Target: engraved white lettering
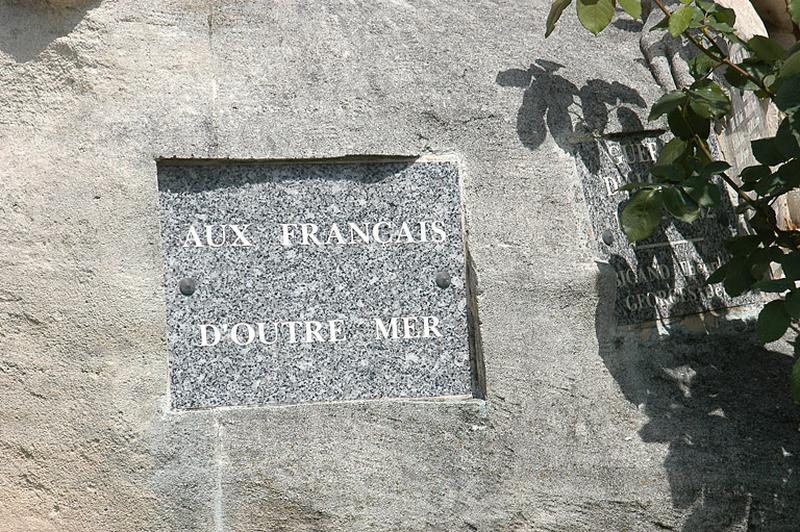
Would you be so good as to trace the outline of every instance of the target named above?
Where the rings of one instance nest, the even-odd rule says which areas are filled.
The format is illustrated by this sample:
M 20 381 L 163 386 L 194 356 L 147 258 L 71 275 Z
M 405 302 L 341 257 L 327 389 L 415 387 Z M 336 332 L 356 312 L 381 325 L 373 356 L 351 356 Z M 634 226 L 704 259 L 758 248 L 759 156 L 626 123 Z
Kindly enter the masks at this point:
M 221 232 L 217 231 L 221 234 L 221 239 L 218 243 L 213 240 L 215 225 L 206 225 L 205 228 L 206 242 L 209 247 L 221 247 L 225 244 L 226 238 L 226 226 L 224 225 L 220 226 Z
M 386 340 L 409 339 L 438 337 L 442 337 L 442 333 L 439 329 L 440 320 L 434 316 L 406 316 L 404 317 L 391 317 L 388 324 L 381 318 L 375 318 L 375 326 L 376 338 Z M 418 330 L 421 326 L 422 331 Z
M 326 240 L 326 245 L 332 245 L 334 237 L 336 239 L 336 243 L 341 244 L 345 244 L 348 242 L 344 238 L 337 224 L 335 223 L 331 225 L 328 237 Z
M 253 323 L 239 322 L 230 326 L 226 324 L 202 324 L 198 325 L 201 347 L 212 347 L 224 342 L 230 342 L 238 346 L 247 346 L 253 344 L 258 344 L 269 346 L 279 343 L 293 344 L 304 343 L 334 343 L 341 342 L 346 340 L 344 321 L 339 319 L 324 321 L 282 321 L 269 323 L 261 322 Z
M 393 339 L 398 339 L 398 332 L 397 317 L 390 318 L 390 323 L 388 328 L 381 318 L 375 318 L 376 332 L 376 337 L 378 338 L 387 339 L 391 337 Z
M 282 233 L 281 244 L 286 247 L 290 247 L 292 245 L 291 240 L 294 236 L 294 228 L 298 227 L 298 224 L 280 224 L 282 229 Z
M 325 226 L 312 223 L 280 223 L 280 242 L 284 247 L 301 246 L 329 246 L 367 244 L 400 244 L 404 245 L 429 242 L 441 243 L 447 240 L 447 234 L 444 223 L 438 220 L 427 220 L 416 222 L 402 221 L 398 223 L 387 221 L 380 221 L 373 224 L 369 223 L 361 223 L 347 222 L 345 232 L 343 224 L 335 223 Z M 250 243 L 245 237 L 244 242 Z M 188 242 L 191 235 L 187 235 Z
M 439 319 L 434 316 L 423 316 L 423 337 L 427 338 L 432 336 L 437 337 L 442 337 L 442 335 L 438 328 L 439 324 Z
M 416 338 L 419 336 L 416 332 L 416 325 L 417 317 L 403 317 L 403 326 L 404 338 Z
M 431 228 L 434 233 L 440 237 L 439 239 L 433 238 L 432 241 L 435 242 L 442 242 L 446 240 L 446 234 L 443 227 L 442 228 L 441 222 L 437 221 L 432 221 Z
M 231 327 L 230 334 L 231 340 L 238 345 L 248 345 L 254 341 L 256 334 L 255 328 L 251 325 L 246 323 L 238 323 Z M 242 340 L 240 332 L 243 327 L 246 331 L 246 339 Z
M 183 248 L 189 246 L 189 239 L 191 238 L 195 247 L 203 247 L 203 244 L 194 226 L 190 226 L 183 244 Z
M 318 246 L 322 246 L 322 243 L 316 235 L 319 229 L 319 228 L 316 224 L 306 223 L 300 224 L 302 236 L 303 245 L 309 245 L 309 240 L 311 240 L 314 244 Z
M 290 321 L 284 323 L 288 330 L 289 335 L 288 342 L 291 343 L 297 343 L 297 326 L 302 324 L 302 322 L 294 321 Z
M 323 324 L 317 321 L 306 321 L 305 324 L 305 336 L 304 343 L 312 343 L 316 341 L 321 342 L 325 342 L 326 340 L 319 332 L 323 325 Z
M 249 247 L 253 245 L 248 239 L 245 234 L 245 233 L 251 224 L 246 224 L 241 226 L 235 225 L 230 225 L 230 227 L 233 232 L 236 239 L 231 246 L 236 247 Z
M 214 325 L 207 324 L 200 325 L 201 346 L 204 347 L 213 346 L 219 343 L 221 335 L 218 327 Z M 208 335 L 209 331 L 213 332 L 213 339 L 209 341 Z
M 370 243 L 370 238 L 368 224 L 364 224 L 367 229 L 363 230 L 359 225 L 351 222 L 349 222 L 348 225 L 350 234 L 350 238 L 349 240 L 351 244 L 355 244 L 354 232 L 361 239 L 363 243 Z
M 240 225 L 230 224 L 222 224 L 220 225 L 212 224 L 204 226 L 204 240 L 200 235 L 194 226 L 190 226 L 184 239 L 183 247 L 191 246 L 198 247 L 208 247 L 217 248 L 225 246 L 236 247 L 249 247 L 253 245 L 246 234 L 247 230 L 251 224 Z M 232 236 L 232 240 L 228 239 Z
M 428 222 L 424 221 L 420 221 L 419 223 L 420 229 L 420 241 L 423 242 L 427 242 L 428 240 L 428 231 L 427 226 Z
M 271 340 L 267 340 L 265 333 L 266 323 L 257 323 L 258 335 L 258 339 L 260 343 L 267 345 L 271 345 L 277 343 L 278 337 L 278 323 L 272 324 L 271 328 L 273 333 L 273 336 Z
M 343 329 L 344 324 L 343 320 L 328 320 L 330 335 L 328 340 L 332 343 L 340 342 L 345 340 Z
M 408 225 L 407 222 L 403 222 L 401 225 L 399 230 L 396 236 L 396 242 L 400 243 L 401 239 L 405 239 L 405 243 L 414 243 L 415 241 L 414 237 L 412 234 L 411 230 Z
M 379 243 L 385 244 L 391 242 L 391 236 L 387 237 L 384 239 L 381 238 L 381 228 L 384 227 L 389 228 L 392 226 L 387 222 L 379 222 L 373 226 L 372 231 L 372 235 L 374 240 Z

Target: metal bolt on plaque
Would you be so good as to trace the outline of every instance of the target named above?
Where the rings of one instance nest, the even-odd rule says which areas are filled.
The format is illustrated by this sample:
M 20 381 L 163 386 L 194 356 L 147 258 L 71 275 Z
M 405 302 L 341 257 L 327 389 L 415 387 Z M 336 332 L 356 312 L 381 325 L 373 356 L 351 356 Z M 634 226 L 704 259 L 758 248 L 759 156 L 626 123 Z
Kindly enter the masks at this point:
M 191 278 L 186 277 L 180 280 L 178 286 L 180 293 L 186 296 L 191 296 L 195 292 L 196 288 L 195 281 Z

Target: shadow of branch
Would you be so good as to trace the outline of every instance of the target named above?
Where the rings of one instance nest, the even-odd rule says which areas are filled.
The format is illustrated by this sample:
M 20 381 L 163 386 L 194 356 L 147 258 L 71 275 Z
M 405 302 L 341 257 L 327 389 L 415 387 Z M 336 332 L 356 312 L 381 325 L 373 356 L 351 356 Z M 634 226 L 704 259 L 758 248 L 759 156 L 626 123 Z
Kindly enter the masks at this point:
M 800 513 L 800 480 L 797 473 L 800 448 L 800 414 L 789 396 L 789 378 L 793 357 L 757 344 L 751 323 L 721 317 L 712 334 L 698 335 L 676 325 L 663 334 L 615 330 L 611 311 L 615 297 L 615 271 L 611 266 L 602 264 L 599 291 L 601 295 L 596 314 L 596 330 L 601 358 L 627 400 L 648 418 L 638 433 L 643 441 L 667 444 L 668 452 L 664 464 L 670 487 L 673 506 L 689 513 L 683 529 L 688 532 L 729 529 L 747 524 L 747 530 L 797 530 L 797 517 Z

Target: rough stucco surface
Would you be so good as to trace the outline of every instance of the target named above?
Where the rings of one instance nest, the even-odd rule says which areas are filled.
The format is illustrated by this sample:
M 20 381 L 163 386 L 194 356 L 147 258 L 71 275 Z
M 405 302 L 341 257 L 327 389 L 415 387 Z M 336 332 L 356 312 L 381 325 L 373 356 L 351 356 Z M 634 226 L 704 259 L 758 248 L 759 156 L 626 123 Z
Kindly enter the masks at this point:
M 633 530 L 793 530 L 798 512 L 798 415 L 785 394 L 791 360 L 774 346 L 757 347 L 739 322 L 722 323 L 715 337 L 615 332 L 609 322 L 609 278 L 597 265 L 569 141 L 574 124 L 612 132 L 640 128 L 645 104 L 659 95 L 659 87 L 641 60 L 635 22 L 617 23 L 596 40 L 577 30 L 571 13 L 548 41 L 542 38 L 547 2 L 327 1 L 98 1 L 57 9 L 35 1 L 0 0 L 0 468 L 0 531 Z M 461 158 L 470 247 L 476 270 L 488 400 L 427 402 L 390 401 L 178 412 L 170 411 L 155 160 L 166 157 L 262 159 L 447 153 Z

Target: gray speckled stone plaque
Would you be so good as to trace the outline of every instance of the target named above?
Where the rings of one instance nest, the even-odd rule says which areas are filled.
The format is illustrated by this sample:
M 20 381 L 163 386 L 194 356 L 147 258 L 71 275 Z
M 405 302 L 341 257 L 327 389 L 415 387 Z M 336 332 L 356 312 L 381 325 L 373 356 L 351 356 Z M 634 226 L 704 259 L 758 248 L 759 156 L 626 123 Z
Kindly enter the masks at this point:
M 634 244 L 629 243 L 619 225 L 619 215 L 629 196 L 629 192 L 615 192 L 619 187 L 628 182 L 649 180 L 649 171 L 665 141 L 662 136 L 629 134 L 615 139 L 604 138 L 576 144 L 577 162 L 599 255 L 614 267 L 617 275 L 617 292 L 614 311 L 619 325 L 628 325 L 734 306 L 754 302 L 756 296 L 728 297 L 721 285 L 706 285 L 706 280 L 728 257 L 723 241 L 736 233 L 736 216 L 728 197 L 723 192 L 721 205 L 693 225 L 674 220 L 664 221 L 655 234 L 648 239 Z
M 158 169 L 170 360 L 172 406 L 179 409 L 224 406 L 404 397 L 468 396 L 472 394 L 468 293 L 457 165 L 448 160 L 427 162 L 204 164 L 164 163 Z

